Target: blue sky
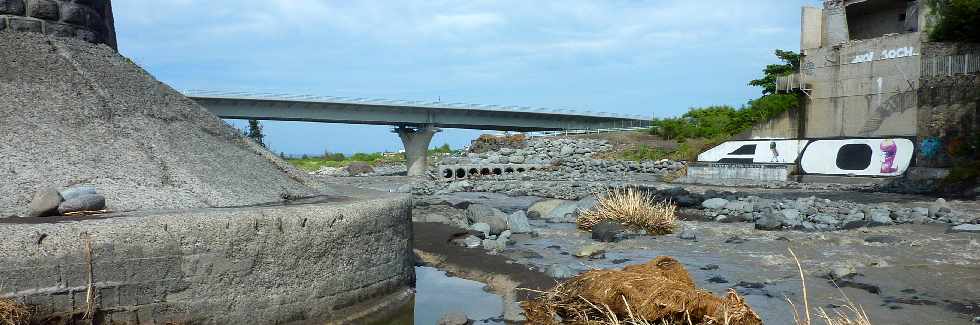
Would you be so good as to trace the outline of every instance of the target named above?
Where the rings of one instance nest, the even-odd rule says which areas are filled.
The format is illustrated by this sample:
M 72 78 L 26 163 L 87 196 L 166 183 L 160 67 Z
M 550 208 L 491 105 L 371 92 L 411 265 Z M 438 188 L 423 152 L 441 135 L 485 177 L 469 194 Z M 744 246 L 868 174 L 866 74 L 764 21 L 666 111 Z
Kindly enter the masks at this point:
M 680 115 L 690 107 L 720 104 L 739 105 L 759 95 L 760 90 L 746 85 L 767 64 L 774 63 L 773 49 L 799 49 L 800 6 L 820 4 L 814 0 L 617 0 L 595 1 L 573 0 L 454 1 L 436 0 L 366 1 L 291 0 L 176 0 L 160 1 L 118 0 L 113 2 L 120 50 L 165 83 L 179 89 L 242 90 L 304 94 L 458 102 L 564 108 L 664 117 Z M 267 142 L 275 152 L 306 153 L 400 150 L 401 144 L 389 127 L 290 122 L 264 122 Z M 435 137 L 433 145 L 463 146 L 481 132 L 447 129 Z

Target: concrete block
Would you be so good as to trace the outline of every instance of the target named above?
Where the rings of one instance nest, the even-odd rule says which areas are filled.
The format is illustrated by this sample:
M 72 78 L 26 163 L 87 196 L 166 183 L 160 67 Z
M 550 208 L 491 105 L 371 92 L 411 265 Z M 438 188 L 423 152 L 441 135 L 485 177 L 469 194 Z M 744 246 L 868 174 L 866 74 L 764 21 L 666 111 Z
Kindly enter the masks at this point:
M 77 28 L 74 26 L 69 24 L 55 23 L 47 23 L 46 27 L 44 31 L 47 35 L 58 37 L 75 37 Z
M 59 20 L 60 14 L 60 9 L 57 1 L 49 0 L 29 0 L 27 8 L 27 12 L 30 17 L 55 21 Z
M 21 32 L 34 32 L 38 33 L 43 32 L 42 21 L 31 19 L 15 17 L 8 17 L 7 20 L 9 29 L 14 31 Z
M 77 25 L 90 27 L 94 23 L 99 23 L 102 19 L 101 15 L 90 7 L 73 3 L 64 3 L 61 7 L 61 17 L 64 22 Z

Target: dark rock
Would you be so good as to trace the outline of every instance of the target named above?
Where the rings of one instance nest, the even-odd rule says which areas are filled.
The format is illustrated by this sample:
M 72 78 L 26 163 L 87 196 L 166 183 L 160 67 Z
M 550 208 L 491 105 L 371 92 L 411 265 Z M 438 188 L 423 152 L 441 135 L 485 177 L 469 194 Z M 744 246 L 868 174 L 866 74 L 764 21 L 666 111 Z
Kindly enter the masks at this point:
M 373 173 L 374 171 L 373 167 L 369 164 L 362 162 L 354 162 L 344 168 L 350 176 L 355 176 L 364 174 Z
M 519 210 L 509 215 L 507 219 L 508 226 L 511 231 L 516 234 L 529 233 L 533 231 L 530 225 L 527 217 L 524 211 Z
M 976 224 L 962 224 L 955 226 L 951 227 L 946 231 L 949 233 L 980 233 L 980 225 Z
M 720 267 L 717 265 L 713 264 L 709 264 L 699 268 L 702 270 L 708 271 L 713 270 L 718 270 Z
M 845 223 L 841 226 L 841 229 L 848 230 L 850 230 L 869 226 L 870 222 L 869 221 L 861 220 L 853 220 Z
M 52 188 L 45 188 L 35 193 L 30 203 L 30 210 L 28 214 L 29 217 L 44 217 L 58 214 L 59 206 L 62 202 L 62 198 L 58 191 Z
M 552 245 L 545 248 L 551 249 L 561 250 L 561 246 L 556 245 Z
M 89 211 L 96 211 L 105 209 L 106 205 L 105 197 L 98 194 L 87 194 L 61 203 L 58 207 L 58 212 L 63 215 L 63 214 L 72 212 Z
M 697 236 L 695 230 L 691 228 L 684 228 L 680 233 L 678 236 L 680 239 L 689 240 L 697 240 Z
M 68 188 L 58 192 L 65 201 L 74 199 L 83 195 L 97 194 L 97 190 L 93 187 L 87 186 L 78 186 L 74 187 Z
M 754 289 L 761 289 L 765 287 L 764 283 L 752 282 L 740 281 L 733 287 L 738 287 Z
M 741 244 L 746 242 L 748 240 L 737 236 L 733 236 L 725 240 L 725 243 L 732 244 Z
M 864 238 L 865 242 L 872 243 L 894 243 L 899 242 L 902 240 L 894 236 L 882 235 L 878 235 L 876 236 L 871 236 Z
M 612 264 L 622 264 L 631 261 L 631 259 L 614 259 L 612 262 Z
M 770 211 L 763 214 L 764 215 L 755 222 L 755 229 L 762 230 L 770 230 L 768 231 L 776 230 L 780 230 L 783 224 L 781 218 L 774 213 Z
M 621 224 L 608 221 L 604 221 L 597 224 L 592 227 L 591 238 L 594 240 L 601 242 L 616 242 L 625 238 L 625 228 Z
M 714 276 L 706 280 L 709 282 L 712 283 L 729 283 L 729 281 L 723 277 L 719 276 Z
M 864 290 L 870 293 L 875 294 L 880 294 L 880 287 L 876 285 L 858 282 L 850 280 L 845 280 L 841 279 L 836 281 L 836 285 L 841 288 L 849 287 Z
M 480 204 L 472 204 L 467 208 L 465 213 L 467 220 L 471 223 L 487 223 L 490 227 L 490 234 L 497 235 L 508 229 L 508 216 L 502 212 L 498 210 L 488 206 Z
M 0 14 L 20 15 L 24 15 L 25 11 L 23 0 L 0 0 Z
M 10 17 L 8 20 L 9 28 L 14 31 L 21 32 L 30 32 L 41 33 L 43 30 L 42 23 L 41 21 L 14 17 Z

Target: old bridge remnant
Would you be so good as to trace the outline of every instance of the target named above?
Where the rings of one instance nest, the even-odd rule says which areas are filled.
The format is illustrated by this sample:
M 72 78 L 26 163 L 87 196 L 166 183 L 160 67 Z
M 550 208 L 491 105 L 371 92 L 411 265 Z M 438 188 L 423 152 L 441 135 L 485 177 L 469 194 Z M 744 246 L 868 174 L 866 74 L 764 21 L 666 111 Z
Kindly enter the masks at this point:
M 350 188 L 314 180 L 253 142 L 191 100 L 161 82 L 115 51 L 111 27 L 100 38 L 78 37 L 112 19 L 109 1 L 0 0 L 0 157 L 0 239 L 0 298 L 11 298 L 36 309 L 40 316 L 81 314 L 82 310 L 95 309 L 93 323 L 187 323 L 238 324 L 359 322 L 358 318 L 381 316 L 411 299 L 414 268 L 411 247 L 410 205 L 408 196 Z M 104 195 L 109 213 L 88 217 L 22 218 L 34 193 L 45 188 L 66 188 L 79 185 L 95 188 Z M 74 34 L 56 32 L 65 22 L 75 28 Z M 40 24 L 40 28 L 22 28 L 23 23 Z

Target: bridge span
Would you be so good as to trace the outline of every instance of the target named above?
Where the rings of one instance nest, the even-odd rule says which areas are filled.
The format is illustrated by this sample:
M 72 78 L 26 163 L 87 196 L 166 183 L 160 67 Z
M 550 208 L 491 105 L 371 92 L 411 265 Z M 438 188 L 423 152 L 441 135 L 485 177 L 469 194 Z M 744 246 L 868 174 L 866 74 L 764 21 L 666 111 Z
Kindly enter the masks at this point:
M 421 175 L 425 173 L 427 151 L 432 137 L 441 128 L 450 128 L 523 132 L 616 129 L 649 127 L 652 118 L 640 116 L 590 112 L 577 112 L 572 110 L 456 103 L 406 101 L 377 99 L 261 93 L 190 90 L 183 93 L 220 118 L 292 121 L 355 124 L 390 125 L 395 127 L 393 132 L 399 135 L 404 145 L 409 175 Z

